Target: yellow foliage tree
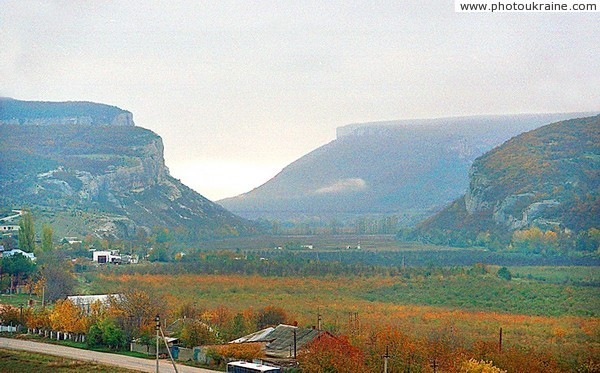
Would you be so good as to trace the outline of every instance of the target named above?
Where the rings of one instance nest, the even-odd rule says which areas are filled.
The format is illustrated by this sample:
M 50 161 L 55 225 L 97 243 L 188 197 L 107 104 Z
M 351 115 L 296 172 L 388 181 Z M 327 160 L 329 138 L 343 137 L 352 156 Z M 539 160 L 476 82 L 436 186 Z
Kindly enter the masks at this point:
M 463 362 L 460 369 L 460 373 L 506 373 L 507 371 L 494 366 L 491 361 L 487 362 L 483 360 L 479 361 L 475 359 L 471 359 Z
M 88 318 L 82 313 L 81 309 L 68 300 L 64 300 L 62 301 L 57 301 L 53 311 L 49 315 L 50 324 L 53 329 L 64 332 L 75 333 L 84 333 L 87 331 L 88 323 Z

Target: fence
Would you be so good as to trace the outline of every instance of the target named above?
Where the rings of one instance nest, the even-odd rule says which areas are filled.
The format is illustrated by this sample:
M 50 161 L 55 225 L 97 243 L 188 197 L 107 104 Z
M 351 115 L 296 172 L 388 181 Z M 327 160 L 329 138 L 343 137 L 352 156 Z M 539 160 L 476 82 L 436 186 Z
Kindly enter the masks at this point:
M 4 326 L 6 325 L 0 325 L 0 332 L 5 332 L 14 333 L 18 331 L 18 329 L 21 329 L 17 326 L 10 325 Z
M 57 331 L 44 329 L 32 328 L 28 328 L 28 334 L 36 334 L 48 338 L 58 340 L 69 340 L 77 342 L 85 342 L 86 338 L 85 334 L 71 333 Z

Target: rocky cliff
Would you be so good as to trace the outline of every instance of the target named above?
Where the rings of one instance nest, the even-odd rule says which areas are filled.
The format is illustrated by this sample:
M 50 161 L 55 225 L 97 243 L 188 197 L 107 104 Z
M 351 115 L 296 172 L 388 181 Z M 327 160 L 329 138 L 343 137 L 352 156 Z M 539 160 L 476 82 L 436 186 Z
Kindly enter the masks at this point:
M 164 161 L 162 139 L 149 130 L 133 126 L 128 113 L 108 107 L 114 116 L 103 113 L 104 123 L 97 118 L 91 122 L 69 123 L 70 116 L 63 118 L 54 116 L 60 107 L 53 104 L 49 119 L 39 116 L 35 120 L 46 125 L 31 125 L 32 115 L 27 115 L 26 105 L 19 102 L 22 114 L 9 119 L 20 123 L 0 124 L 0 205 L 4 207 L 30 207 L 50 223 L 63 235 L 80 235 L 93 232 L 102 235 L 124 237 L 133 236 L 138 228 L 166 227 L 177 231 L 191 241 L 211 237 L 254 233 L 256 229 L 253 224 L 230 213 L 187 187 L 170 175 Z M 4 101 L 2 118 L 9 116 L 6 111 L 17 112 Z M 87 113 L 83 110 L 77 113 L 78 118 L 94 117 L 96 112 Z M 94 108 L 93 104 L 84 103 L 97 111 L 106 107 Z
M 483 232 L 509 233 L 514 230 L 534 226 L 546 230 L 553 229 L 579 231 L 600 227 L 600 115 L 554 123 L 523 134 L 512 139 L 475 160 L 469 172 L 469 187 L 466 194 L 440 213 L 418 227 L 417 232 L 420 236 L 432 235 L 432 232 L 462 235 L 471 239 Z

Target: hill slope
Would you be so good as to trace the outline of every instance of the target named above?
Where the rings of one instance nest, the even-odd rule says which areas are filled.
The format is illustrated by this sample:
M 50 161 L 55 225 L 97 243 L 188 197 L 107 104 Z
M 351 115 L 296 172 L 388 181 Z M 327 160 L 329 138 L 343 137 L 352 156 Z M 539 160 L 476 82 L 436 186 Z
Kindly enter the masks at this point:
M 137 228 L 168 227 L 190 240 L 207 237 L 246 234 L 256 231 L 253 224 L 230 213 L 187 187 L 171 176 L 164 162 L 162 139 L 153 132 L 133 125 L 132 121 L 124 123 L 115 118 L 131 117 L 130 113 L 109 106 L 89 103 L 65 103 L 61 110 L 61 103 L 32 103 L 13 100 L 1 100 L 0 116 L 11 123 L 0 124 L 0 205 L 6 208 L 31 207 L 54 225 L 59 235 L 80 235 L 90 232 L 126 237 L 134 236 Z M 83 124 L 71 124 L 68 118 L 86 118 Z M 49 117 L 42 116 L 40 107 L 51 107 Z M 70 111 L 76 116 L 58 117 L 54 115 Z M 34 119 L 44 125 L 30 125 Z M 75 105 L 77 112 L 72 111 Z
M 519 133 L 536 128 L 552 121 L 574 117 L 578 114 L 543 114 L 537 115 L 486 116 L 357 124 L 339 128 L 337 139 L 317 149 L 289 165 L 265 184 L 245 194 L 219 201 L 227 209 L 246 217 L 256 217 L 285 214 L 387 213 L 411 212 L 428 215 L 460 196 L 468 188 L 468 169 L 475 158 Z
M 470 184 L 467 193 L 438 214 L 420 225 L 414 233 L 415 237 L 429 237 L 433 240 L 449 242 L 456 241 L 473 242 L 480 232 L 491 232 L 506 239 L 514 230 L 535 226 L 543 230 L 558 229 L 577 232 L 600 227 L 600 115 L 554 123 L 523 134 L 512 139 L 475 160 L 470 170 Z

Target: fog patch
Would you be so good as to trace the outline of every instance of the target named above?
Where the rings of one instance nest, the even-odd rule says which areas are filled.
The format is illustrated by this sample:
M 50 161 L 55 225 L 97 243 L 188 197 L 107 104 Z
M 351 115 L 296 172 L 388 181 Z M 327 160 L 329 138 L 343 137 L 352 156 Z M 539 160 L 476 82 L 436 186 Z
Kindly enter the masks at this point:
M 318 194 L 339 193 L 346 192 L 355 192 L 362 191 L 367 189 L 367 183 L 363 179 L 359 178 L 350 178 L 346 179 L 339 180 L 327 186 L 318 189 L 313 193 Z

